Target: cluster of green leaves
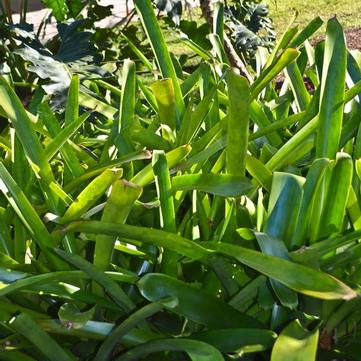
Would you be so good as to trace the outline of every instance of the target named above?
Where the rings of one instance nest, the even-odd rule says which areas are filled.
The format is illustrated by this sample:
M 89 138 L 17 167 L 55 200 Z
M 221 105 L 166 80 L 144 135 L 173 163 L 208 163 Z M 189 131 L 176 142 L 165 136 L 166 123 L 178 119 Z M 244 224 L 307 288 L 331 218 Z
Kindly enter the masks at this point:
M 224 6 L 222 10 L 225 34 L 231 39 L 237 52 L 245 57 L 247 61 L 253 59 L 259 46 L 265 47 L 271 49 L 274 44 L 275 38 L 275 33 L 272 20 L 269 16 L 269 11 L 268 6 L 264 4 L 259 0 L 254 1 L 248 0 L 233 0 L 235 1 L 216 2 L 215 7 Z M 160 10 L 166 13 L 173 23 L 177 25 L 179 29 L 189 37 L 199 43 L 207 42 L 206 36 L 210 33 L 204 18 L 198 29 L 196 23 L 186 18 L 182 20 L 183 10 L 187 5 L 187 0 L 153 0 L 156 7 Z M 206 11 L 212 12 L 211 0 L 204 0 L 199 3 L 204 3 L 203 7 L 207 9 Z M 213 14 L 202 14 L 210 20 Z
M 36 95 L 26 109 L 17 95 L 10 73 L 0 79 L 0 306 L 0 360 L 195 360 L 329 360 L 339 358 L 360 360 L 358 333 L 361 329 L 359 308 L 361 215 L 360 121 L 361 55 L 347 51 L 342 29 L 336 19 L 328 21 L 325 41 L 312 48 L 307 40 L 322 24 L 321 18 L 314 19 L 305 29 L 289 28 L 270 55 L 259 51 L 257 74 L 250 69 L 250 80 L 244 78 L 231 68 L 222 43 L 222 11 L 216 12 L 212 39 L 214 54 L 186 39 L 187 44 L 204 60 L 191 75 L 182 69 L 179 59 L 169 53 L 150 0 L 135 0 L 136 8 L 154 53 L 157 68 L 134 46 L 134 52 L 152 77 L 151 82 L 138 75 L 134 61 L 125 60 L 119 84 L 89 79 L 80 83 L 78 74 L 71 77 L 65 110 L 57 113 L 49 106 L 50 95 Z M 308 92 L 303 79 L 306 75 L 314 90 Z M 283 72 L 285 77 L 280 87 L 274 80 Z
M 247 58 L 254 58 L 257 50 L 260 46 L 271 49 L 274 44 L 275 38 L 275 33 L 272 20 L 269 16 L 269 10 L 267 5 L 258 3 L 253 1 L 246 1 L 240 2 L 236 1 L 235 4 L 225 6 L 225 17 L 227 28 L 229 28 L 230 36 L 236 49 Z
M 30 94 L 35 83 L 41 85 L 41 89 L 48 94 L 60 94 L 68 89 L 72 75 L 78 74 L 83 78 L 107 78 L 116 67 L 109 63 L 101 68 L 102 63 L 105 59 L 110 60 L 111 48 L 105 38 L 108 34 L 105 29 L 97 29 L 95 23 L 111 14 L 111 6 L 100 6 L 95 0 L 84 2 L 80 1 L 43 1 L 48 6 L 57 22 L 57 33 L 44 43 L 41 34 L 47 26 L 47 19 L 43 20 L 35 33 L 33 24 L 27 23 L 26 13 L 27 9 L 26 2 L 22 2 L 22 16 L 18 24 L 14 24 L 11 16 L 9 16 L 4 6 L 0 6 L 2 12 L 0 26 L 0 75 L 11 75 L 17 87 L 22 89 L 23 95 Z

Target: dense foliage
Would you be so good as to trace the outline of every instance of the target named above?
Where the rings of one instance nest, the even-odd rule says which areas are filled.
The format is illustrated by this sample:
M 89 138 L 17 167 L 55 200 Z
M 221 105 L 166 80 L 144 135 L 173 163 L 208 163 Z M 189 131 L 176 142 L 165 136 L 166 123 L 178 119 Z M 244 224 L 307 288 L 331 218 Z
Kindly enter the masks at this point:
M 206 49 L 188 39 L 187 43 L 202 61 L 191 73 L 166 45 L 150 0 L 135 0 L 136 9 L 153 52 L 154 62 L 135 46 L 131 47 L 138 64 L 129 59 L 122 60 L 121 78 L 99 79 L 80 69 L 68 73 L 69 82 L 62 90 L 48 91 L 54 80 L 50 76 L 35 78 L 25 100 L 21 89 L 28 86 L 11 65 L 0 78 L 0 316 L 1 360 L 51 360 L 58 361 L 81 360 L 272 360 L 359 360 L 361 249 L 360 127 L 361 53 L 347 51 L 342 28 L 335 18 L 327 22 L 326 39 L 313 48 L 307 40 L 323 25 L 318 17 L 304 29 L 289 28 L 270 53 L 258 49 L 255 68 L 248 66 L 244 77 L 232 66 L 224 47 L 223 6 L 216 7 L 211 37 L 213 49 Z M 17 52 L 23 61 L 22 70 L 40 75 L 33 69 L 42 65 Z M 52 67 L 52 60 L 62 62 L 59 56 L 38 51 Z M 66 97 L 59 101 L 59 94 L 66 89 Z M 62 63 L 66 70 L 76 65 Z
M 253 1 L 249 0 L 231 0 L 223 2 L 216 2 L 215 7 L 220 9 L 222 15 L 219 20 L 222 24 L 224 35 L 231 39 L 236 51 L 248 60 L 252 59 L 255 55 L 257 48 L 261 46 L 270 49 L 275 41 L 275 34 L 272 21 L 269 15 L 268 6 L 260 2 L 260 0 Z M 187 0 L 154 0 L 153 2 L 158 9 L 166 13 L 179 30 L 184 33 L 192 39 L 198 39 L 203 42 L 205 41 L 204 37 L 200 37 L 200 31 L 195 24 L 195 22 L 182 18 L 185 9 L 190 7 Z M 212 26 L 213 20 L 211 2 L 210 0 L 199 0 L 202 11 L 203 21 L 205 20 Z M 200 27 L 203 31 L 207 24 L 203 23 Z

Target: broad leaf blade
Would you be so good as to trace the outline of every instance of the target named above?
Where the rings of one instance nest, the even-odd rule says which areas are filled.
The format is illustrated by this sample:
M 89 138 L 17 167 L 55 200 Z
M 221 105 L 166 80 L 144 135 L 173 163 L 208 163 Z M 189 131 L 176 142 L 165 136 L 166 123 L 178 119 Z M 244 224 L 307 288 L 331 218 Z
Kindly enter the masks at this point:
M 298 320 L 295 320 L 286 327 L 281 333 L 277 339 L 273 348 L 271 357 L 271 361 L 282 361 L 286 360 L 295 361 L 315 361 L 318 343 L 318 329 L 311 333 L 303 328 Z
M 26 338 L 44 355 L 48 358 L 55 361 L 74 361 L 75 359 L 71 354 L 67 352 L 53 339 L 44 331 L 25 313 L 21 313 L 21 314 L 11 319 L 9 323 L 10 327 L 20 334 Z
M 345 37 L 341 26 L 335 17 L 327 23 L 325 50 L 322 74 L 321 89 L 321 97 L 319 119 L 319 128 L 317 138 L 316 154 L 319 159 L 323 157 L 334 159 L 338 150 L 343 116 L 343 100 L 345 88 L 346 66 L 346 54 Z
M 279 258 L 263 254 L 256 251 L 234 245 L 221 243 L 217 244 L 207 242 L 207 247 L 215 250 L 220 253 L 235 259 L 244 264 L 282 283 L 288 287 L 298 292 L 318 298 L 325 299 L 350 299 L 356 297 L 357 293 L 343 283 L 332 276 L 314 269 Z
M 227 174 L 243 176 L 245 175 L 246 162 L 246 157 L 248 146 L 249 118 L 250 97 L 249 86 L 247 79 L 238 75 L 232 71 L 227 71 L 227 83 L 229 95 L 229 109 L 228 120 L 227 143 L 226 153 L 227 161 Z
M 245 194 L 252 190 L 253 186 L 246 177 L 238 176 L 232 176 L 232 175 L 209 173 L 211 174 L 197 174 L 177 176 L 172 178 L 172 191 L 187 190 L 191 190 L 195 189 L 203 192 L 207 192 L 215 195 L 224 196 L 237 197 Z
M 170 305 L 169 309 L 193 321 L 207 326 L 211 328 L 244 327 L 248 328 L 260 325 L 259 322 L 246 315 L 239 312 L 235 309 L 219 299 L 198 288 L 194 287 L 167 275 L 154 273 L 154 274 L 149 273 L 141 278 L 138 285 L 140 291 L 145 298 L 152 302 L 156 302 L 167 297 L 173 297 L 177 299 L 177 306 Z

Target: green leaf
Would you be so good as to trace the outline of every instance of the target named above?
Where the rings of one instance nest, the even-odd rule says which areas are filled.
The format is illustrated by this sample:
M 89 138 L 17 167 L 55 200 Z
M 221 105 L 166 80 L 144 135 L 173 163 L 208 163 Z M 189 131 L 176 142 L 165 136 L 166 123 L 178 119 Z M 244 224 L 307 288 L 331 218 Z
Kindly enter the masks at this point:
M 65 213 L 63 217 L 57 219 L 57 222 L 64 224 L 70 222 L 70 221 L 80 217 L 83 214 L 92 206 L 96 203 L 96 202 L 116 180 L 122 176 L 122 170 L 112 169 L 107 169 L 101 174 L 97 177 L 84 189 L 70 206 Z
M 265 113 L 265 109 L 259 101 L 253 100 L 250 105 L 249 109 L 251 120 L 259 127 L 261 131 L 273 125 L 274 127 L 274 122 L 272 124 Z M 266 134 L 266 138 L 268 139 L 270 144 L 278 148 L 282 143 L 281 138 L 277 132 L 273 131 Z M 250 139 L 251 139 L 258 133 L 250 134 Z
M 310 101 L 310 96 L 307 90 L 301 73 L 296 61 L 295 61 L 288 65 L 285 72 L 288 80 L 289 80 L 292 91 L 298 108 L 300 112 L 305 110 Z
M 68 328 L 72 328 L 77 329 L 83 327 L 88 321 L 92 319 L 95 313 L 95 307 L 92 308 L 86 311 L 82 312 L 73 304 L 69 303 L 64 303 L 60 308 L 58 312 L 59 319 L 64 326 Z
M 64 233 L 76 231 L 89 233 L 111 235 L 137 241 L 144 243 L 166 248 L 192 259 L 204 259 L 210 256 L 213 252 L 206 249 L 197 243 L 184 238 L 178 235 L 155 229 L 151 229 L 146 227 L 141 227 L 122 224 L 107 223 L 96 221 L 82 221 L 78 222 L 72 222 L 61 230 L 54 234 L 54 237 L 62 237 Z
M 222 328 L 243 327 L 248 328 L 260 326 L 259 322 L 246 315 L 241 313 L 218 298 L 200 289 L 185 283 L 167 275 L 155 273 L 148 273 L 139 280 L 137 284 L 142 296 L 152 302 L 156 302 L 167 297 L 174 297 L 177 301 L 177 305 L 172 304 L 168 307 L 165 303 L 165 307 L 193 321 L 211 328 Z
M 0 270 L 0 296 L 6 296 L 25 289 L 27 290 L 36 289 L 37 286 L 43 287 L 44 292 L 46 289 L 45 285 L 53 283 L 82 279 L 87 278 L 92 278 L 89 273 L 84 273 L 80 271 L 62 271 L 52 272 L 30 276 L 25 273 L 10 271 Z M 106 273 L 107 277 L 113 278 L 119 281 L 133 283 L 137 278 L 131 275 L 127 274 L 116 273 Z
M 88 118 L 90 114 L 89 113 L 85 113 L 73 121 L 57 134 L 50 144 L 46 147 L 45 151 L 45 155 L 49 162 L 57 153 L 58 153 L 63 146 L 75 133 L 80 127 Z M 79 176 L 84 172 L 79 165 L 80 169 L 81 170 L 74 174 Z
M 318 117 L 315 117 L 310 121 L 282 146 L 275 154 L 265 165 L 268 169 L 274 171 L 279 169 L 283 167 L 285 162 L 290 155 L 292 156 L 298 147 L 303 147 L 309 139 L 311 134 L 317 130 L 318 124 Z
M 247 154 L 246 157 L 246 169 L 255 180 L 257 180 L 269 193 L 271 189 L 272 179 L 272 172 L 268 170 L 260 160 Z
M 7 224 L 6 215 L 5 217 L 6 212 L 4 208 L 0 207 L 0 251 L 6 255 L 10 255 L 11 243 L 12 243 L 11 236 L 9 228 L 9 225 Z
M 108 169 L 120 167 L 123 165 L 133 161 L 139 160 L 150 159 L 152 154 L 146 150 L 142 150 L 140 151 L 136 151 L 111 161 L 107 161 L 100 163 L 98 163 L 83 174 L 67 183 L 64 188 L 64 191 L 69 192 L 73 191 L 76 187 L 90 179 L 100 174 Z
M 264 229 L 266 233 L 275 238 L 282 240 L 288 246 L 293 235 L 300 207 L 303 191 L 304 178 L 288 173 L 275 172 L 273 175 L 272 185 L 268 207 L 268 217 Z
M 247 178 L 240 176 L 233 176 L 233 175 L 209 173 L 210 174 L 191 174 L 172 177 L 172 191 L 187 190 L 197 190 L 221 196 L 237 197 L 245 194 L 252 190 L 253 186 Z
M 47 247 L 55 245 L 49 233 L 44 224 L 21 189 L 11 176 L 3 164 L 0 161 L 0 190 L 6 197 L 9 203 L 23 223 L 31 236 L 39 246 L 52 264 L 62 268 L 62 263 L 60 263 L 48 252 Z
M 273 348 L 271 356 L 271 361 L 282 361 L 286 360 L 295 361 L 315 361 L 318 344 L 318 338 L 319 334 L 318 329 L 312 332 L 304 329 L 298 320 L 295 320 L 288 325 L 281 333 L 277 339 Z
M 151 88 L 156 99 L 158 106 L 158 115 L 160 123 L 168 125 L 172 129 L 176 129 L 176 110 L 175 99 L 174 88 L 172 80 L 168 78 L 157 81 L 151 84 Z
M 346 153 L 337 153 L 335 162 L 332 171 L 330 182 L 327 193 L 327 196 L 323 210 L 321 222 L 321 228 L 319 232 L 318 238 L 322 238 L 331 234 L 332 233 L 340 232 L 342 230 L 346 209 L 347 203 L 349 196 L 353 174 L 353 166 L 351 157 Z
M 131 315 L 119 325 L 113 329 L 111 333 L 105 340 L 100 347 L 93 361 L 105 361 L 110 359 L 112 355 L 114 349 L 117 344 L 121 342 L 122 338 L 133 328 L 142 321 L 161 311 L 164 307 L 161 302 L 157 302 L 146 305 L 135 312 Z
M 92 110 L 95 110 L 108 118 L 112 119 L 117 112 L 118 112 L 117 108 L 114 107 L 110 105 L 105 102 L 98 99 L 92 96 L 87 93 L 81 91 L 79 94 L 79 101 L 80 105 Z
M 259 329 L 244 328 L 246 329 L 238 328 L 234 328 L 230 329 L 224 329 L 204 331 L 199 333 L 194 334 L 190 337 L 205 342 L 215 347 L 223 353 L 229 353 L 233 352 L 242 353 L 258 352 L 270 349 L 277 337 L 277 334 L 271 331 Z
M 34 130 L 32 123 L 27 114 L 20 100 L 14 91 L 2 76 L 0 76 L 0 105 L 4 110 L 15 129 L 17 135 L 27 155 L 33 164 L 41 173 L 46 178 L 52 178 L 52 173 L 49 164 L 46 159 L 42 146 Z
M 152 163 L 154 172 L 158 198 L 160 202 L 160 224 L 161 228 L 169 232 L 176 232 L 176 221 L 174 205 L 174 201 L 171 192 L 171 185 L 170 181 L 169 170 L 167 164 L 166 158 L 163 152 L 159 151 L 154 151 L 153 156 Z
M 78 329 L 67 329 L 57 320 L 52 319 L 48 320 L 38 319 L 37 324 L 49 333 L 68 336 L 75 338 L 76 337 L 84 338 L 92 340 L 104 340 L 111 332 L 115 325 L 112 323 L 96 321 L 89 321 L 82 327 Z M 123 338 L 123 344 L 128 347 L 130 347 L 148 342 L 155 339 L 163 337 L 161 335 L 139 328 L 134 328 L 127 333 Z
M 317 158 L 328 158 L 335 159 L 338 150 L 343 117 L 343 100 L 345 88 L 346 66 L 347 53 L 346 55 L 345 37 L 341 26 L 336 18 L 328 20 L 326 34 L 326 38 L 324 60 L 323 65 L 321 85 L 321 94 L 319 118 L 319 126 L 317 138 L 316 152 Z
M 179 338 L 180 339 L 164 339 L 151 341 L 143 345 L 138 346 L 126 352 L 114 361 L 128 361 L 137 360 L 147 354 L 165 351 L 171 351 L 186 352 L 192 361 L 224 361 L 224 359 L 219 351 L 215 348 L 203 342 L 199 341 Z
M 2 354 L 0 357 L 1 360 L 6 361 L 19 361 L 17 360 L 26 361 L 36 361 L 36 359 L 28 355 L 23 352 L 15 350 L 6 350 L 6 352 L 2 352 Z
M 177 232 L 175 208 L 173 196 L 171 192 L 171 181 L 167 161 L 164 152 L 158 151 L 154 151 L 153 154 L 152 164 L 155 177 L 158 198 L 160 202 L 160 227 L 166 231 L 175 233 Z M 178 275 L 178 256 L 166 250 L 162 256 L 161 267 L 161 271 L 170 275 Z
M 74 75 L 71 80 L 71 81 L 68 92 L 68 96 L 65 111 L 65 124 L 67 125 L 79 118 L 79 87 L 80 85 L 79 80 L 79 76 L 78 75 Z
M 150 0 L 135 0 L 134 3 L 145 30 L 147 34 L 158 64 L 160 70 L 162 74 L 163 78 L 171 78 L 173 83 L 174 93 L 176 108 L 176 115 L 177 123 L 179 126 L 185 109 L 183 98 L 177 76 L 166 44 L 161 31 L 158 21 L 156 17 Z
M 114 281 L 109 278 L 104 272 L 100 271 L 97 267 L 85 260 L 81 257 L 73 254 L 67 253 L 59 249 L 54 248 L 53 252 L 67 262 L 71 264 L 89 275 L 89 277 L 101 285 L 110 296 L 123 310 L 128 311 L 134 308 L 134 304 L 128 297 L 119 285 Z
M 255 232 L 256 239 L 263 253 L 270 255 L 288 260 L 290 259 L 286 246 L 283 242 L 277 239 L 268 236 L 267 234 L 259 232 Z M 298 303 L 298 298 L 296 292 L 295 292 L 282 284 L 270 278 L 271 285 L 281 304 L 286 307 L 293 309 L 297 307 Z
M 125 129 L 132 125 L 134 125 L 135 121 L 134 117 L 136 98 L 136 89 L 137 91 L 136 82 L 135 63 L 126 58 L 123 66 L 122 81 L 122 90 L 120 106 L 120 112 L 118 122 L 115 122 L 114 126 L 116 126 L 118 133 L 121 129 Z
M 141 126 L 134 125 L 129 128 L 123 133 L 123 137 L 125 135 L 129 136 L 130 140 L 134 142 L 139 143 L 144 146 L 150 149 L 156 149 L 168 151 L 171 147 L 168 141 L 162 137 L 153 132 L 153 130 L 149 128 L 145 129 Z
M 297 50 L 293 49 L 286 49 L 277 61 L 262 72 L 261 76 L 258 77 L 250 87 L 251 100 L 255 99 L 260 93 L 278 74 L 280 72 L 289 64 L 295 60 L 300 54 Z
M 174 167 L 190 153 L 192 149 L 190 145 L 185 145 L 174 149 L 166 154 L 166 158 L 170 169 Z M 152 167 L 153 165 L 149 164 L 141 170 L 131 179 L 131 182 L 143 187 L 150 183 L 154 179 L 154 175 Z
M 216 84 L 210 91 L 205 94 L 203 98 L 193 109 L 193 105 L 192 100 L 188 106 L 185 115 L 184 115 L 179 133 L 179 144 L 187 144 L 193 141 L 200 130 L 203 122 L 206 116 L 210 109 L 212 100 L 214 99 L 217 88 Z M 209 69 L 207 68 L 208 73 L 209 71 L 209 76 L 211 76 Z
M 115 157 L 117 153 L 122 154 L 127 154 L 134 150 L 133 146 L 129 138 L 128 130 L 136 124 L 135 117 L 136 92 L 137 88 L 135 68 L 135 63 L 128 59 L 125 59 L 122 71 L 122 91 L 120 97 L 120 101 L 119 114 L 116 118 L 113 124 L 110 136 L 107 141 L 107 146 L 103 151 L 103 157 L 108 157 L 110 152 L 108 148 L 115 144 L 117 148 L 117 152 L 112 151 L 111 158 Z
M 47 159 L 50 160 L 52 152 L 56 150 L 59 146 L 59 150 L 64 160 L 72 175 L 78 178 L 84 171 L 79 162 L 74 150 L 68 142 L 62 143 L 66 138 L 67 136 L 71 134 L 74 128 L 77 128 L 77 124 L 82 123 L 84 118 L 81 117 L 78 121 L 69 124 L 66 128 L 62 130 L 58 121 L 56 117 L 53 113 L 48 103 L 42 103 L 39 107 L 38 111 L 41 118 L 53 139 L 53 142 L 49 144 L 48 148 L 45 149 Z
M 288 46 L 291 47 L 297 47 L 301 45 L 315 33 L 323 24 L 324 23 L 322 19 L 318 16 L 317 16 L 308 23 L 292 40 L 289 44 Z
M 332 334 L 340 325 L 343 322 L 350 316 L 352 316 L 359 309 L 360 305 L 360 299 L 355 299 L 348 302 L 344 303 L 343 303 L 333 310 L 332 314 L 331 314 L 326 323 L 325 328 L 328 334 Z
M 45 5 L 52 10 L 52 13 L 57 21 L 65 21 L 68 10 L 65 0 L 41 0 L 44 5 Z
M 113 184 L 112 189 L 103 211 L 101 222 L 125 223 L 128 216 L 133 206 L 134 202 L 138 199 L 142 192 L 141 188 L 124 180 L 118 180 Z M 97 235 L 95 239 L 94 264 L 97 267 L 101 270 L 105 270 L 108 269 L 110 264 L 113 250 L 116 239 L 112 236 L 104 235 Z
M 12 318 L 9 322 L 9 326 L 13 329 L 18 333 L 30 341 L 45 357 L 55 361 L 74 361 L 75 359 L 70 353 L 65 351 L 59 344 L 37 325 L 31 318 L 31 317 L 24 313 L 17 316 Z
M 217 59 L 220 63 L 225 64 L 229 67 L 230 63 L 224 48 L 224 46 L 219 37 L 218 34 L 217 34 L 212 33 L 208 36 L 213 48 L 216 55 Z
M 206 242 L 207 247 L 229 257 L 236 259 L 240 262 L 256 270 L 261 273 L 278 281 L 290 288 L 296 291 L 316 298 L 325 299 L 350 299 L 356 297 L 357 293 L 337 279 L 330 275 L 302 265 L 291 262 L 287 260 L 272 256 L 263 254 L 253 250 L 229 244 L 222 243 L 214 244 L 216 243 Z
M 224 7 L 223 3 L 217 2 L 214 6 L 213 28 L 213 33 L 217 34 L 222 44 L 224 41 L 223 34 L 224 36 Z
M 229 104 L 227 138 L 226 159 L 227 174 L 243 176 L 245 175 L 246 162 L 246 157 L 248 146 L 249 118 L 250 96 L 248 80 L 243 77 L 238 75 L 233 71 L 228 71 L 226 76 L 229 96 Z
M 341 248 L 350 244 L 361 237 L 361 230 L 354 231 L 348 232 L 344 235 L 339 235 L 331 237 L 313 244 L 306 248 L 301 248 L 298 250 L 290 253 L 290 257 L 297 262 L 311 265 L 317 262 L 325 255 L 330 252 L 334 252 L 336 249 Z
M 306 241 L 306 237 L 310 221 L 311 213 L 314 200 L 315 193 L 320 184 L 322 180 L 327 167 L 329 167 L 330 161 L 327 159 L 322 158 L 320 159 L 316 159 L 311 166 L 307 175 L 305 183 L 303 187 L 303 194 L 295 227 L 292 237 L 290 247 L 301 247 Z
M 30 71 L 36 74 L 40 79 L 50 80 L 41 86 L 47 94 L 53 95 L 58 92 L 63 92 L 67 90 L 71 82 L 71 74 L 68 66 L 57 57 L 52 55 L 49 50 L 45 48 L 38 50 L 25 44 L 23 47 L 14 51 L 15 53 L 26 61 L 32 64 L 28 69 Z
M 141 61 L 146 68 L 151 72 L 154 70 L 153 67 L 152 63 L 149 60 L 137 47 L 125 34 L 121 34 L 121 36 L 127 43 L 129 47 L 134 53 Z

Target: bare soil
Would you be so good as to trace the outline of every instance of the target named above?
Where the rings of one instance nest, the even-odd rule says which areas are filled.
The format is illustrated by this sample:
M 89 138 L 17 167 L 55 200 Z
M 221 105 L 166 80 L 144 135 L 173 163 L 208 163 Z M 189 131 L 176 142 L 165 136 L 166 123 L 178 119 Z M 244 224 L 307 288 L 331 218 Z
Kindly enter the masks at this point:
M 355 27 L 351 28 L 348 28 L 344 30 L 348 49 L 355 50 L 360 50 L 361 52 L 361 27 Z M 320 40 L 324 39 L 324 36 L 320 36 L 311 40 L 311 44 L 313 45 L 317 44 Z
M 348 48 L 351 49 L 356 49 L 361 50 L 361 28 L 350 28 L 345 30 L 346 37 L 347 41 Z

